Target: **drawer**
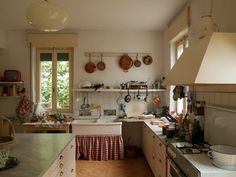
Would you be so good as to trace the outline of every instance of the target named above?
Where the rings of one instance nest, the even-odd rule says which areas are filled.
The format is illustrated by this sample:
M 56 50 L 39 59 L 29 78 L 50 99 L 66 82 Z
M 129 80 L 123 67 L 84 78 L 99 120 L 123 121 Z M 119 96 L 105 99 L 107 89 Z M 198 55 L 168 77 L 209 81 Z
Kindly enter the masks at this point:
M 158 153 L 163 159 L 166 158 L 166 145 L 162 143 L 160 139 L 156 136 L 154 143 L 154 147 L 155 151 L 154 152 Z
M 158 176 L 165 177 L 166 175 L 166 161 L 158 157 L 154 157 L 154 161 L 155 165 L 154 168 L 155 172 L 154 173 L 156 177 L 160 177 Z

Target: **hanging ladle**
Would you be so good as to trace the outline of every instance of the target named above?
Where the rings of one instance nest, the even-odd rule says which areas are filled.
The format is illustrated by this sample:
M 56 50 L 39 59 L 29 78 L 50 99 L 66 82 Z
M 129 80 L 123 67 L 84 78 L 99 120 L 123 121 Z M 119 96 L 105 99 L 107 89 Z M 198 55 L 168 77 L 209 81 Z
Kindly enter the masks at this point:
M 139 93 L 140 89 L 139 87 L 138 90 L 138 95 L 137 93 L 136 97 L 139 101 L 141 97 L 140 95 L 140 91 Z
M 103 61 L 103 54 L 101 54 L 101 62 L 100 60 L 97 64 L 98 71 L 99 70 L 103 71 L 106 67 L 106 65 Z
M 148 87 L 146 87 L 146 95 L 144 99 L 145 102 L 148 102 Z

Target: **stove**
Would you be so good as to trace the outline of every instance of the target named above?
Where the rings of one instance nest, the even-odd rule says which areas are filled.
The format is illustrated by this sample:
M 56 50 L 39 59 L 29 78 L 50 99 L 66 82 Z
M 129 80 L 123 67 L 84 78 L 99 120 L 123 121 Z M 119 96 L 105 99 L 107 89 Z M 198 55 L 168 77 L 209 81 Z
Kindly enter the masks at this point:
M 198 154 L 203 152 L 206 153 L 210 150 L 210 145 L 208 144 L 203 144 L 205 143 L 200 144 L 196 144 L 184 143 L 181 144 L 181 143 L 177 144 L 176 143 L 176 148 L 180 150 L 183 154 Z
M 218 177 L 236 177 L 236 171 L 231 171 L 223 169 L 217 167 L 212 164 L 212 159 L 210 159 L 207 155 L 210 145 L 208 144 L 193 144 L 186 142 L 181 142 L 179 143 L 172 143 L 168 144 L 167 152 L 168 156 L 167 163 L 167 177 L 213 177 L 211 176 Z

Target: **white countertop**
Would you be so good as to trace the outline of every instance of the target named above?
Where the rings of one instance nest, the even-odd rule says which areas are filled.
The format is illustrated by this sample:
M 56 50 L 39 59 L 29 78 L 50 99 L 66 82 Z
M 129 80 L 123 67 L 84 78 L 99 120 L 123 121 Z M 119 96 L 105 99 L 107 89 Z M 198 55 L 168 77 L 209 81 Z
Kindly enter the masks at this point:
M 236 177 L 236 171 L 232 171 L 219 168 L 212 164 L 212 159 L 209 158 L 206 154 L 207 153 L 203 153 L 199 154 L 183 154 L 184 157 L 196 168 L 200 171 L 201 175 L 201 177 Z M 166 138 L 166 136 L 164 135 L 162 135 L 162 128 L 156 125 L 152 125 L 149 120 L 129 119 L 124 119 L 125 122 L 142 122 L 152 130 L 162 141 L 164 143 L 167 145 L 170 143 L 174 143 L 179 142 L 179 140 L 174 138 L 170 139 Z
M 194 166 L 200 171 L 201 175 L 201 177 L 236 177 L 236 171 L 225 170 L 217 167 L 212 164 L 212 159 L 211 159 L 204 153 L 200 153 L 202 154 L 198 154 L 184 155 L 184 157 L 191 162 L 193 166 Z

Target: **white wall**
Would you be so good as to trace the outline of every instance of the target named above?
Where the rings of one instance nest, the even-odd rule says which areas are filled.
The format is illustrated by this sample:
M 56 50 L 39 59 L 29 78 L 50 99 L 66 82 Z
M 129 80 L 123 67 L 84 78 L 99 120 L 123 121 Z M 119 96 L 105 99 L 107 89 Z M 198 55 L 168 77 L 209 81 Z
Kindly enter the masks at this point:
M 120 83 L 132 80 L 146 81 L 150 84 L 155 80 L 161 78 L 163 59 L 162 33 L 156 32 L 151 32 L 113 31 L 115 32 L 107 31 L 80 31 L 78 37 L 78 48 L 75 48 L 74 63 L 74 88 L 78 88 L 80 81 L 88 80 L 94 82 L 102 82 L 106 85 L 114 86 L 118 86 Z M 30 51 L 26 44 L 26 31 L 5 31 L 5 44 L 6 48 L 0 50 L 0 73 L 2 76 L 4 69 L 15 69 L 21 71 L 23 80 L 24 80 L 27 93 L 28 96 L 30 92 Z M 151 65 L 143 65 L 139 68 L 132 68 L 126 73 L 121 70 L 118 64 L 119 58 L 104 58 L 107 68 L 103 71 L 96 71 L 91 74 L 85 73 L 84 66 L 89 59 L 83 55 L 84 53 L 89 51 L 106 52 L 146 52 L 151 53 L 154 60 Z M 5 100 L 0 100 L 0 113 L 6 114 L 10 116 L 14 115 L 18 100 L 3 99 Z M 97 62 L 101 59 L 93 57 L 92 61 Z
M 21 76 L 22 78 L 25 82 L 24 87 L 26 88 L 27 94 L 28 96 L 30 86 L 29 82 L 30 78 L 29 49 L 27 48 L 26 41 L 26 33 L 23 31 L 5 31 L 5 49 L 0 49 L 0 75 L 3 76 L 4 69 L 5 70 L 17 70 L 21 71 Z M 19 100 L 19 98 L 12 98 L 14 99 L 6 98 L 1 98 L 0 101 L 0 113 L 7 114 L 5 115 L 11 116 L 15 114 L 15 110 L 18 104 Z
M 114 86 L 118 86 L 120 83 L 132 80 L 146 81 L 150 84 L 155 80 L 161 77 L 162 69 L 162 62 L 163 54 L 162 41 L 163 41 L 161 33 L 155 32 L 127 32 L 121 31 L 117 32 L 105 31 L 80 31 L 79 33 L 78 58 L 76 57 L 77 62 L 75 64 L 76 78 L 75 83 L 75 87 L 78 87 L 79 82 L 88 80 L 94 82 L 102 82 L 106 85 Z M 151 65 L 144 65 L 142 62 L 142 66 L 138 68 L 132 67 L 128 72 L 124 72 L 119 66 L 119 57 L 107 57 L 103 59 L 106 64 L 106 69 L 103 71 L 96 71 L 90 74 L 85 72 L 84 68 L 85 64 L 89 61 L 89 58 L 84 56 L 84 52 L 90 52 L 121 52 L 125 53 L 134 52 L 146 52 L 151 53 L 154 60 Z M 92 61 L 96 63 L 101 60 L 99 58 L 92 58 Z

